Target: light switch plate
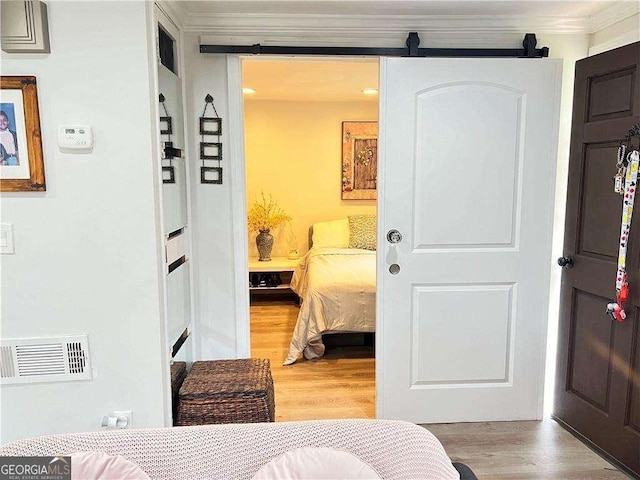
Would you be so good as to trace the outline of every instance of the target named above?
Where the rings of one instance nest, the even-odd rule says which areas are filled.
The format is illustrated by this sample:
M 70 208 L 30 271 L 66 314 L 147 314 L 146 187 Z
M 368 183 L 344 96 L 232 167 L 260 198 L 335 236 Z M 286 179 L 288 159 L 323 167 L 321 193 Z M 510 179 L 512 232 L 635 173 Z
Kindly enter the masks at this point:
M 13 229 L 13 224 L 0 224 L 0 254 L 15 254 L 14 242 Z

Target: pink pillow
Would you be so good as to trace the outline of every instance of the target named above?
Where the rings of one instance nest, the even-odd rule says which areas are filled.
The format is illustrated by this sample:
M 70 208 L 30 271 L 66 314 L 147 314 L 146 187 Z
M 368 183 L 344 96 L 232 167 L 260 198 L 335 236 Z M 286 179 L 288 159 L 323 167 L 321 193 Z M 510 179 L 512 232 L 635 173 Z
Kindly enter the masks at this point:
M 349 452 L 320 447 L 304 447 L 288 451 L 273 459 L 258 470 L 251 480 L 300 479 L 346 479 L 361 480 L 382 478 L 371 467 Z
M 84 452 L 76 452 L 71 454 L 71 464 L 72 468 L 71 475 L 72 480 L 150 480 L 150 477 L 137 465 L 121 456 L 113 456 L 104 452 L 94 451 L 88 451 Z

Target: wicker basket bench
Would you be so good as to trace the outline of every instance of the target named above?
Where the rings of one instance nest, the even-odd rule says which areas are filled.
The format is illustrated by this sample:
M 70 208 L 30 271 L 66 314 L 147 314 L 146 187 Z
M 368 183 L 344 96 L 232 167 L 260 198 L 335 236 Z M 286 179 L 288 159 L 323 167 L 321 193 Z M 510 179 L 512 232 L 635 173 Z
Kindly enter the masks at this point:
M 178 361 L 174 362 L 170 365 L 171 381 L 172 403 L 172 411 L 173 419 L 175 419 L 177 414 L 178 401 L 178 397 L 179 391 L 184 380 L 186 376 L 186 362 Z
M 273 422 L 275 418 L 274 388 L 268 359 L 237 359 L 233 360 L 199 361 L 194 363 L 180 389 L 178 409 L 175 425 L 180 426 L 227 423 L 246 423 Z

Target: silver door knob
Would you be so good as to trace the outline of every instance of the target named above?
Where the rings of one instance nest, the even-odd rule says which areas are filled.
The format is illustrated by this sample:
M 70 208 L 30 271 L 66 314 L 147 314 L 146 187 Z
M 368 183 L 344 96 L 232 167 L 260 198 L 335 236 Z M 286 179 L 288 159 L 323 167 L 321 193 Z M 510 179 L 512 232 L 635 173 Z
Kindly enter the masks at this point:
M 388 242 L 393 244 L 398 243 L 402 240 L 402 235 L 398 230 L 394 229 L 391 229 L 387 234 L 387 238 Z

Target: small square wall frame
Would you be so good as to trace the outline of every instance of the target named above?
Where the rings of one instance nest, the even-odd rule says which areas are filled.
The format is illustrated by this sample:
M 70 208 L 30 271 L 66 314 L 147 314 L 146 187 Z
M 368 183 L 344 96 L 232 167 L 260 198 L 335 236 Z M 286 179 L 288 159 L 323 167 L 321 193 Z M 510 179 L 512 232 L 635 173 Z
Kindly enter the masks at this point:
M 222 143 L 200 142 L 200 160 L 222 160 Z
M 222 167 L 201 167 L 201 184 L 222 184 L 223 176 Z
M 171 117 L 164 116 L 160 116 L 160 134 L 165 135 L 169 135 L 173 133 L 172 130 L 172 121 Z
M 222 119 L 218 118 L 200 117 L 200 135 L 214 135 L 218 136 L 222 134 Z
M 162 167 L 162 176 L 163 184 L 172 184 L 176 183 L 175 180 L 175 170 L 173 166 L 168 166 L 166 167 Z

